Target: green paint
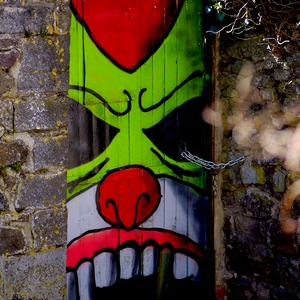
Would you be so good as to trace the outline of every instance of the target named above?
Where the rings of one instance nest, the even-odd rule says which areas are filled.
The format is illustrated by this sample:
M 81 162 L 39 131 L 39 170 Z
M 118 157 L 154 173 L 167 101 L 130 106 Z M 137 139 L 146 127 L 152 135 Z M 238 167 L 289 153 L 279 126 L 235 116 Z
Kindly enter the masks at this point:
M 85 30 L 73 17 L 71 22 L 70 85 L 84 87 L 94 91 L 104 99 L 113 111 L 117 112 L 121 115 L 114 114 L 92 93 L 69 89 L 69 96 L 87 108 L 98 118 L 119 129 L 119 132 L 105 151 L 93 160 L 81 166 L 68 170 L 68 183 L 76 183 L 81 178 L 92 172 L 95 167 L 103 162 L 108 158 L 109 160 L 101 170 L 92 177 L 78 184 L 74 184 L 72 189 L 68 189 L 68 198 L 69 198 L 99 182 L 109 170 L 130 165 L 140 165 L 150 168 L 157 174 L 164 174 L 205 189 L 205 180 L 206 174 L 204 170 L 200 169 L 201 175 L 194 177 L 184 176 L 180 179 L 169 167 L 170 163 L 185 170 L 200 170 L 197 166 L 185 161 L 176 161 L 166 156 L 143 134 L 142 129 L 151 128 L 176 108 L 193 98 L 201 96 L 204 84 L 204 76 L 195 78 L 184 84 L 185 80 L 196 71 L 203 71 L 203 42 L 200 21 L 201 1 L 190 1 L 185 4 L 175 25 L 161 46 L 150 59 L 135 72 L 131 74 L 122 71 L 108 60 L 98 49 L 91 40 Z M 142 89 L 146 89 L 142 96 L 142 106 L 146 109 L 159 103 L 165 96 L 170 98 L 154 110 L 143 112 L 139 107 L 139 94 Z M 160 160 L 150 149 L 153 148 L 166 162 Z M 129 101 L 131 105 L 130 113 L 122 114 L 128 109 Z M 131 98 L 125 94 L 124 89 L 128 92 Z M 180 89 L 174 90 L 179 85 Z M 195 143 L 197 138 L 195 133 Z

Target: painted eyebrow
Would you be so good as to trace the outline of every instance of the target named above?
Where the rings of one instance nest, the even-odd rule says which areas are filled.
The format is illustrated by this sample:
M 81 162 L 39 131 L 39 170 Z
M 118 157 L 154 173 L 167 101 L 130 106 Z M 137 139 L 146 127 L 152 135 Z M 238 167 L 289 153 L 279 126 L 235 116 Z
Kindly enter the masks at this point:
M 127 105 L 127 109 L 125 111 L 121 112 L 119 112 L 113 109 L 105 99 L 99 94 L 93 90 L 89 88 L 83 86 L 71 85 L 70 84 L 69 88 L 75 90 L 81 91 L 83 92 L 87 92 L 91 94 L 101 101 L 108 110 L 113 114 L 117 116 L 123 116 L 130 112 L 132 99 L 128 91 L 126 90 L 123 91 L 123 93 L 127 96 L 129 100 Z
M 203 72 L 199 70 L 198 70 L 194 72 L 189 76 L 180 84 L 171 91 L 168 95 L 164 97 L 157 103 L 147 108 L 144 108 L 142 105 L 142 95 L 148 90 L 145 88 L 141 89 L 140 93 L 139 94 L 139 107 L 142 112 L 148 112 L 155 109 L 160 106 L 164 103 L 170 98 L 172 97 L 175 92 L 176 92 L 183 86 L 195 78 L 199 78 L 203 77 Z
M 185 170 L 178 166 L 169 162 L 162 157 L 159 153 L 158 151 L 151 147 L 150 149 L 158 158 L 161 162 L 174 172 L 174 174 L 181 178 L 184 176 L 196 177 L 199 176 L 200 172 L 199 170 Z
M 106 159 L 97 165 L 85 175 L 75 180 L 70 182 L 67 184 L 67 188 L 68 192 L 72 193 L 77 186 L 82 182 L 91 178 L 102 169 L 107 164 L 110 159 L 108 158 L 106 158 Z M 77 193 L 71 197 L 66 200 L 69 201 L 73 198 L 73 197 L 78 195 L 80 193 Z M 89 188 L 93 185 L 89 185 L 88 188 Z M 85 189 L 81 191 L 79 192 L 82 193 Z

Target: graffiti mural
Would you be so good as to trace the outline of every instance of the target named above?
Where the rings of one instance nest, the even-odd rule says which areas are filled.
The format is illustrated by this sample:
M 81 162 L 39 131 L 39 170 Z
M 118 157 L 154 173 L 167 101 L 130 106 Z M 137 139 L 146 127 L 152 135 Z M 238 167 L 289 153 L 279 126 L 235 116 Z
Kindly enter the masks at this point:
M 114 295 L 127 295 L 134 299 L 167 299 L 181 290 L 192 300 L 195 291 L 202 292 L 207 287 L 208 275 L 207 252 L 209 241 L 209 198 L 206 192 L 206 171 L 184 160 L 179 154 L 186 147 L 201 158 L 207 154 L 207 126 L 201 119 L 201 110 L 205 104 L 204 94 L 205 78 L 203 41 L 201 25 L 201 0 L 71 0 L 71 8 L 73 13 L 71 22 L 70 69 L 69 151 L 68 188 L 68 227 L 67 272 L 68 299 L 113 299 Z

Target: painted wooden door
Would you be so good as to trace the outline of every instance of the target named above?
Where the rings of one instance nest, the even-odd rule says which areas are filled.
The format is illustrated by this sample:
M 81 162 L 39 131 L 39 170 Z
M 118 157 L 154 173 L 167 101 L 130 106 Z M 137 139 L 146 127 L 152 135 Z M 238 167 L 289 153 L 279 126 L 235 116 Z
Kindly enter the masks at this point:
M 202 4 L 200 0 L 71 0 L 71 6 L 73 14 L 71 23 L 70 66 L 69 156 L 68 183 L 68 236 L 67 261 L 68 299 L 113 299 L 119 295 L 129 299 L 171 299 L 182 292 L 191 300 L 205 292 L 208 282 L 207 251 L 210 231 L 209 200 L 206 191 L 206 171 L 182 159 L 180 155 L 184 145 L 196 155 L 203 156 L 205 125 L 199 114 L 204 104 L 203 93 L 205 83 L 201 21 Z

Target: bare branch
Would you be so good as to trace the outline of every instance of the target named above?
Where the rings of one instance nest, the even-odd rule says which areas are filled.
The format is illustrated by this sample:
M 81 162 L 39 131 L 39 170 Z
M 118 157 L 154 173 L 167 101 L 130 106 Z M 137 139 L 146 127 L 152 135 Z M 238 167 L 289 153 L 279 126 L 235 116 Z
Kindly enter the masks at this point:
M 299 2 L 294 0 L 271 0 L 241 0 L 231 1 L 223 0 L 215 1 L 218 13 L 222 13 L 224 17 L 223 27 L 217 31 L 207 31 L 210 33 L 219 33 L 223 31 L 227 33 L 238 35 L 251 30 L 259 29 L 264 30 L 266 40 L 274 42 L 274 45 L 282 45 L 288 42 L 293 41 L 300 44 L 300 17 Z

